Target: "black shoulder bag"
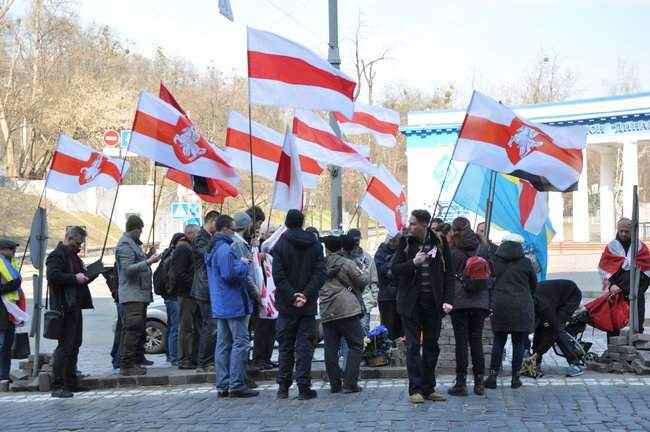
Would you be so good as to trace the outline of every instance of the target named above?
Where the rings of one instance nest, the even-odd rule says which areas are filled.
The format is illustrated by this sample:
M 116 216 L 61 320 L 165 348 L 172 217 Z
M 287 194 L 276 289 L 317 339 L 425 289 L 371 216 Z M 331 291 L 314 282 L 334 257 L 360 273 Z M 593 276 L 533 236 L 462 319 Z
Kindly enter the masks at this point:
M 63 313 L 56 310 L 49 309 L 49 283 L 46 290 L 45 310 L 43 318 L 43 337 L 47 339 L 59 340 L 63 333 Z

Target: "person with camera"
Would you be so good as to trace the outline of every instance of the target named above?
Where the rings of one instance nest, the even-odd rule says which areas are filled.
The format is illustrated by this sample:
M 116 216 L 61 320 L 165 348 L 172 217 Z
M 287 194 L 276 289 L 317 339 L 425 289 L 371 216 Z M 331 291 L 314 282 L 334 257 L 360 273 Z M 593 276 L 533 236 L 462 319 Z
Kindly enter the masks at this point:
M 81 259 L 78 255 L 86 239 L 87 234 L 83 227 L 73 226 L 67 230 L 64 240 L 46 257 L 46 276 L 50 295 L 49 304 L 50 309 L 61 313 L 62 324 L 57 346 L 53 354 L 53 379 L 51 387 L 52 391 L 51 396 L 58 398 L 71 398 L 74 392 L 87 390 L 79 386 L 76 374 L 79 351 L 82 344 L 82 310 L 94 308 L 88 284 L 93 280 L 87 276 L 85 266 Z
M 325 364 L 330 383 L 330 392 L 335 393 L 354 393 L 362 391 L 358 384 L 359 373 L 363 352 L 364 333 L 362 329 L 361 318 L 363 311 L 361 298 L 364 287 L 368 284 L 369 276 L 368 272 L 362 272 L 353 261 L 345 257 L 342 251 L 341 237 L 336 236 L 328 236 L 323 239 L 327 255 L 327 280 L 320 289 L 320 313 L 324 336 L 325 348 Z M 345 362 L 345 375 L 342 383 L 342 373 L 339 366 L 339 349 L 342 337 L 347 343 L 348 350 Z

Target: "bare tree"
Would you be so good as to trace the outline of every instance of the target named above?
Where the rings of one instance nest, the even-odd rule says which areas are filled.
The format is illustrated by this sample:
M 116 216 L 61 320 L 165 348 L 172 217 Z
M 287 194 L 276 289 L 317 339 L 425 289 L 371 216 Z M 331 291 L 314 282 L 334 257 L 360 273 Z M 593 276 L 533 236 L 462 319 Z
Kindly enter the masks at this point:
M 609 95 L 623 95 L 638 92 L 641 90 L 641 85 L 639 77 L 638 68 L 635 64 L 629 62 L 624 59 L 618 58 L 615 76 L 610 79 L 605 81 L 604 84 Z
M 369 58 L 364 58 L 361 53 L 361 41 L 364 39 L 363 32 L 365 25 L 362 19 L 363 13 L 359 11 L 357 25 L 355 32 L 354 46 L 355 50 L 355 70 L 357 82 L 354 95 L 355 100 L 359 97 L 364 83 L 368 89 L 368 103 L 372 105 L 374 101 L 373 94 L 378 64 L 388 59 L 389 49 L 383 49 L 380 53 Z
M 558 53 L 550 52 L 541 49 L 538 53 L 533 63 L 517 85 L 519 88 L 519 102 L 529 104 L 563 101 L 573 95 L 576 89 L 577 77 L 575 73 L 569 68 L 564 65 L 562 60 Z

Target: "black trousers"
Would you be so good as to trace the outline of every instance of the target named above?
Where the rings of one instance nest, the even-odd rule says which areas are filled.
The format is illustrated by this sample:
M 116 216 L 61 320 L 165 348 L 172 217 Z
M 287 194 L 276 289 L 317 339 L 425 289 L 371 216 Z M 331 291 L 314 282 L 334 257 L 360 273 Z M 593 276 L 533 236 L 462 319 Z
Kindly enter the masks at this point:
M 253 364 L 260 365 L 263 363 L 267 363 L 271 361 L 273 349 L 276 337 L 276 319 L 262 319 L 258 317 L 255 324 L 253 354 Z
M 124 369 L 135 367 L 140 361 L 139 355 L 143 351 L 146 317 L 146 313 L 147 303 L 141 302 L 129 302 L 122 305 L 122 331 L 120 347 L 120 367 Z
M 395 299 L 391 301 L 379 301 L 378 304 L 381 324 L 388 328 L 389 338 L 393 340 L 403 336 L 402 326 L 400 317 L 397 311 L 397 303 Z
M 197 367 L 206 368 L 209 366 L 214 366 L 214 357 L 216 338 L 216 321 L 212 317 L 211 303 L 208 301 L 198 301 L 197 299 L 200 323 L 197 357 Z
M 538 354 L 537 360 L 541 365 L 542 357 L 555 343 L 558 338 L 561 331 L 564 331 L 566 324 L 580 304 L 581 295 L 576 302 L 568 303 L 559 307 L 555 312 L 555 319 L 546 326 L 542 320 L 538 319 L 534 334 L 532 348 L 533 352 Z
M 520 370 L 522 366 L 526 340 L 528 340 L 528 332 L 494 332 L 494 338 L 491 356 L 490 370 L 498 373 L 501 369 L 504 349 L 509 333 L 511 338 L 513 354 L 512 359 L 512 371 L 515 372 Z
M 179 366 L 184 367 L 196 367 L 197 363 L 197 355 L 199 343 L 199 333 L 202 324 L 200 320 L 201 317 L 197 301 L 190 297 L 183 296 L 179 298 L 180 314 L 178 344 Z
M 342 337 L 347 343 L 348 349 L 345 364 L 345 375 L 343 378 L 343 385 L 347 388 L 355 388 L 358 382 L 361 361 L 363 353 L 364 341 L 364 335 L 362 330 L 360 316 L 335 320 L 323 323 L 325 362 L 326 369 L 330 382 L 331 389 L 341 389 L 342 372 L 339 366 L 339 352 Z
M 81 309 L 76 308 L 63 312 L 63 333 L 53 354 L 53 376 L 52 389 L 63 389 L 73 391 L 77 385 L 76 371 L 79 351 L 82 341 L 83 326 L 82 325 L 82 313 Z
M 295 364 L 296 381 L 299 387 L 303 388 L 307 388 L 311 386 L 311 365 L 316 344 L 316 324 L 314 316 L 299 316 L 280 314 L 277 320 L 277 336 L 279 344 L 279 368 L 276 381 L 282 386 L 290 386 L 293 381 L 293 372 Z
M 482 341 L 482 337 L 485 318 L 487 317 L 488 311 L 480 309 L 463 309 L 461 310 L 453 311 L 451 315 L 455 341 L 455 349 L 456 371 L 456 375 L 466 375 L 468 364 L 468 343 L 470 348 L 472 359 L 473 372 L 474 376 L 485 374 L 485 361 Z
M 419 393 L 426 397 L 436 390 L 435 371 L 440 353 L 438 342 L 441 329 L 442 313 L 433 298 L 418 300 L 413 316 L 408 316 L 401 315 L 402 325 L 405 333 L 407 348 L 406 359 L 409 382 L 409 394 Z

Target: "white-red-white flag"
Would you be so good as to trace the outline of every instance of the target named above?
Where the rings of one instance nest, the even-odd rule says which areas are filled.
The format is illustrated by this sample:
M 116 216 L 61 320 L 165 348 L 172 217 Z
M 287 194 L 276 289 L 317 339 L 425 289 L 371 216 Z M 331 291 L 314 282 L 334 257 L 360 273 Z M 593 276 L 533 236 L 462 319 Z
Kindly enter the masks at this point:
M 341 112 L 350 118 L 354 112 L 353 95 L 356 83 L 342 72 L 312 51 L 297 43 L 269 32 L 248 28 L 248 73 L 250 84 L 250 101 L 255 104 L 268 105 Z
M 358 170 L 370 176 L 375 174 L 376 168 L 364 153 L 365 149 L 358 148 L 341 140 L 327 123 L 317 114 L 311 111 L 303 110 L 296 110 L 293 121 L 293 134 L 300 152 L 322 163 Z
M 484 95 L 475 91 L 470 102 L 465 119 L 461 128 L 454 156 L 455 160 L 464 161 L 527 180 L 539 191 L 570 191 L 576 188 L 583 164 L 582 151 L 586 145 L 587 130 L 582 126 L 569 126 L 561 127 L 535 124 L 517 116 L 511 109 Z
M 272 208 L 286 210 L 297 209 L 302 211 L 303 203 L 303 185 L 298 151 L 294 138 L 289 127 L 287 127 L 284 141 L 274 185 Z
M 253 173 L 270 180 L 275 180 L 282 149 L 284 138 L 279 132 L 255 122 L 251 122 L 252 140 L 249 131 L 249 119 L 237 112 L 230 111 L 225 145 L 230 162 L 235 168 L 250 171 L 250 151 L 252 143 L 253 159 Z M 319 177 L 325 168 L 312 158 L 301 154 L 300 159 L 302 171 L 302 180 L 305 188 L 317 188 L 319 181 Z
M 148 158 L 174 169 L 194 175 L 223 180 L 234 186 L 238 184 L 240 179 L 235 170 L 228 162 L 222 151 L 199 133 L 190 120 L 172 105 L 146 92 L 141 91 L 132 131 L 130 142 L 128 147 L 129 151 Z
M 364 195 L 359 203 L 359 207 L 365 210 L 367 214 L 385 227 L 389 234 L 394 235 L 405 227 L 407 218 L 406 199 L 402 186 L 384 165 L 377 168 L 377 174 L 370 179 L 368 186 Z
M 52 159 L 51 167 L 47 181 L 47 187 L 67 193 L 76 193 L 92 187 L 102 187 L 108 189 L 116 187 L 122 180 L 129 168 L 128 162 L 118 159 L 111 158 L 62 134 L 58 138 L 57 147 Z
M 400 118 L 399 113 L 393 110 L 382 107 L 374 106 L 363 104 L 357 101 L 354 105 L 354 112 L 353 117 L 349 118 L 339 112 L 333 113 L 339 124 L 342 132 L 347 135 L 369 134 L 373 135 L 378 145 L 393 148 L 396 144 L 396 137 L 399 132 Z
M 547 200 L 547 193 L 536 190 L 529 182 L 523 180 L 519 182 L 521 188 L 519 198 L 520 221 L 525 230 L 535 235 L 539 234 L 544 227 L 549 215 L 549 210 Z

